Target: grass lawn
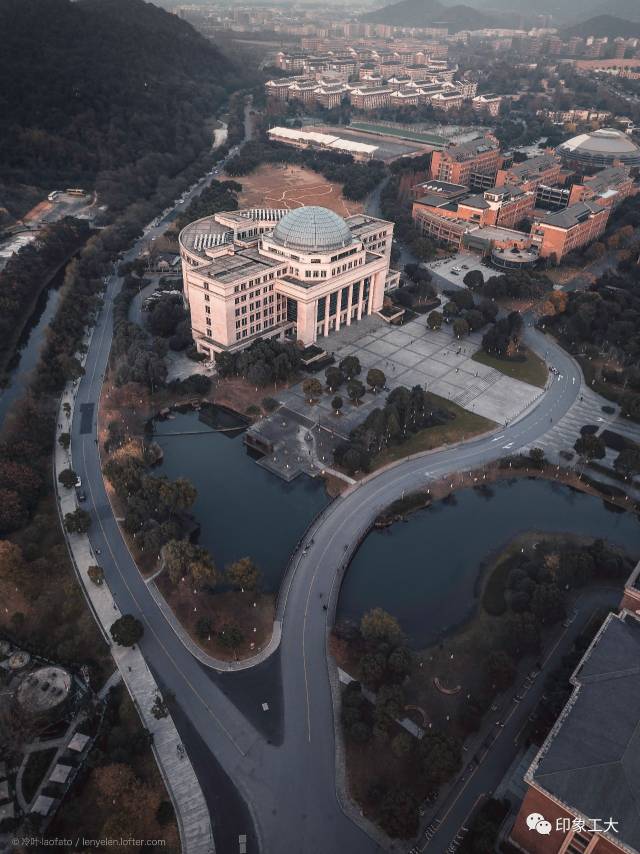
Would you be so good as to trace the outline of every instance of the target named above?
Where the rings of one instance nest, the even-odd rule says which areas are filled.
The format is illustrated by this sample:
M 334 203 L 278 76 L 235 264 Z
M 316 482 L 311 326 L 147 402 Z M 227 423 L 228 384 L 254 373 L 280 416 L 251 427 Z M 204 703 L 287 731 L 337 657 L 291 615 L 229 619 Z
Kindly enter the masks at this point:
M 474 361 L 494 369 L 510 377 L 541 388 L 545 386 L 548 376 L 548 368 L 543 360 L 527 348 L 523 348 L 520 354 L 526 356 L 523 361 L 500 359 L 481 350 L 477 351 L 472 357 Z
M 481 416 L 475 414 L 440 396 L 429 393 L 436 406 L 446 409 L 455 415 L 455 419 L 445 424 L 426 428 L 412 435 L 405 441 L 398 445 L 392 446 L 376 457 L 372 462 L 372 471 L 390 463 L 400 460 L 413 454 L 458 442 L 488 431 L 496 426 L 494 422 Z

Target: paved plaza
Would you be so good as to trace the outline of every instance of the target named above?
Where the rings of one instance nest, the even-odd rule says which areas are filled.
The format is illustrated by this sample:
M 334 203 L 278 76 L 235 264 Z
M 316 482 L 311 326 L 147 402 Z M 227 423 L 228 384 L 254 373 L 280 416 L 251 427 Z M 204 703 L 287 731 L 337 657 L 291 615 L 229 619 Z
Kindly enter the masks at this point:
M 427 329 L 425 316 L 414 319 L 400 327 L 390 326 L 377 316 L 373 315 L 322 340 L 321 345 L 334 354 L 337 363 L 347 355 L 356 355 L 362 366 L 361 380 L 365 379 L 367 371 L 373 367 L 381 369 L 386 375 L 389 388 L 418 385 L 498 424 L 513 420 L 536 399 L 542 390 L 523 382 L 508 377 L 492 368 L 473 361 L 471 357 L 480 347 L 482 331 L 459 341 L 454 338 L 451 328 L 445 325 L 439 332 Z M 316 405 L 308 406 L 300 384 L 280 394 L 280 399 L 288 408 L 342 435 L 346 436 L 374 408 L 381 405 L 384 395 L 366 394 L 361 405 L 356 407 L 350 403 L 344 390 L 339 391 L 345 402 L 339 418 L 330 410 L 331 395 L 325 394 Z

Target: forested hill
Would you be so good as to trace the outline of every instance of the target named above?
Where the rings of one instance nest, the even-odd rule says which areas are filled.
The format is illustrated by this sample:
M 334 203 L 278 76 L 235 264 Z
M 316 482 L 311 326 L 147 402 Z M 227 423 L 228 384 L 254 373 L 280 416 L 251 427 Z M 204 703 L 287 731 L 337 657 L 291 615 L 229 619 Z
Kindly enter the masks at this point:
M 500 25 L 499 16 L 495 16 L 478 11 L 465 5 L 455 5 L 445 6 L 437 0 L 402 0 L 368 13 L 361 18 L 362 21 L 396 25 L 406 27 L 426 27 L 438 24 L 448 26 L 450 33 L 463 29 L 475 29 Z
M 240 84 L 239 72 L 219 50 L 180 18 L 141 0 L 1 0 L 0 5 L 0 183 L 22 183 L 50 188 L 73 184 L 92 187 L 96 179 L 108 195 L 133 166 L 142 173 L 147 157 L 150 176 L 171 175 L 188 163 L 209 140 L 203 121 L 214 114 L 228 93 Z M 116 196 L 108 200 L 118 208 Z

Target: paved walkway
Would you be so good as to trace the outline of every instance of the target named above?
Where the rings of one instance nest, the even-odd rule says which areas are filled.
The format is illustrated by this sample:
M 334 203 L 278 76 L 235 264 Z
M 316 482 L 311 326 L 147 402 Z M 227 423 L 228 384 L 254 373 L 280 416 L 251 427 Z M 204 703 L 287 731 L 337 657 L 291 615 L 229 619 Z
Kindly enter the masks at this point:
M 89 566 L 101 563 L 93 552 L 87 535 L 65 534 L 71 557 L 81 587 L 141 719 L 143 725 L 153 736 L 152 748 L 168 793 L 174 806 L 184 854 L 210 854 L 215 851 L 209 811 L 191 762 L 182 747 L 180 737 L 170 716 L 157 720 L 150 711 L 160 691 L 138 647 L 126 648 L 112 643 L 108 629 L 121 615 L 106 583 L 99 586 L 90 581 L 87 572 Z M 56 440 L 61 432 L 70 432 L 74 409 L 76 384 L 68 384 L 63 394 L 59 409 L 54 458 L 54 480 L 61 518 L 78 508 L 75 490 L 62 487 L 58 480 L 58 473 L 72 464 L 70 453 L 62 448 Z M 69 408 L 69 415 L 63 410 L 66 403 Z

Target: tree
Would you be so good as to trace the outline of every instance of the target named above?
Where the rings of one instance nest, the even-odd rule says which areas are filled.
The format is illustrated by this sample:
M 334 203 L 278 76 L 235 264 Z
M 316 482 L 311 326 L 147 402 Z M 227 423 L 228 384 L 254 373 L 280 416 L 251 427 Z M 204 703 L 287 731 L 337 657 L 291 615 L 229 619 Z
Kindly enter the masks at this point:
M 144 628 L 141 622 L 131 614 L 125 614 L 115 621 L 110 628 L 110 633 L 114 642 L 122 646 L 131 647 L 138 643 L 144 633 Z
M 349 381 L 361 373 L 361 366 L 357 357 L 350 355 L 341 360 L 339 367 L 341 371 Z
M 303 391 L 308 402 L 312 403 L 314 399 L 321 398 L 323 390 L 320 381 L 314 378 L 310 378 L 305 380 L 302 385 Z
M 540 584 L 535 587 L 531 600 L 531 612 L 544 624 L 551 625 L 563 619 L 566 613 L 563 594 L 556 584 Z
M 8 540 L 0 540 L 0 579 L 12 582 L 15 584 L 19 582 L 23 573 L 26 569 L 26 565 L 21 548 L 17 545 Z
M 463 278 L 463 283 L 471 289 L 475 289 L 481 287 L 484 283 L 484 278 L 481 271 L 477 270 L 469 270 Z
M 419 819 L 418 803 L 416 797 L 410 789 L 395 785 L 384 797 L 378 810 L 379 823 L 382 828 L 390 837 L 407 839 L 416 835 L 418 829 Z
M 397 619 L 378 607 L 366 612 L 361 619 L 360 624 L 360 630 L 363 638 L 368 641 L 381 642 L 385 642 L 395 645 L 403 643 L 404 636 Z
M 70 446 L 70 442 L 71 438 L 70 433 L 66 432 L 61 432 L 58 437 L 58 442 L 63 449 L 67 450 Z
M 196 633 L 198 637 L 202 640 L 207 639 L 210 637 L 213 627 L 212 621 L 210 617 L 205 616 L 199 618 L 196 624 Z
M 59 482 L 66 488 L 69 489 L 73 488 L 77 484 L 78 477 L 75 471 L 70 468 L 68 468 L 61 471 L 58 477 Z
M 345 377 L 341 370 L 337 367 L 331 365 L 325 372 L 326 383 L 330 391 L 336 391 L 344 382 Z
M 461 765 L 461 744 L 457 738 L 436 732 L 427 732 L 419 744 L 423 773 L 426 782 L 431 785 L 441 785 L 451 778 L 459 769 Z
M 361 657 L 359 664 L 362 680 L 365 685 L 375 688 L 379 685 L 385 676 L 386 668 L 386 661 L 384 656 L 380 653 L 367 653 Z
M 151 712 L 155 719 L 159 720 L 165 718 L 169 717 L 169 711 L 165 701 L 160 694 L 157 694 L 155 698 L 154 702 L 151 708 Z
M 594 459 L 604 459 L 606 452 L 606 448 L 603 439 L 593 434 L 585 434 L 575 441 L 574 450 L 587 461 Z
M 219 642 L 225 647 L 235 649 L 243 643 L 244 639 L 244 635 L 241 629 L 236 624 L 225 624 L 218 633 Z
M 484 669 L 488 682 L 499 691 L 506 689 L 513 681 L 516 674 L 516 670 L 512 658 L 505 652 L 500 650 L 491 653 L 486 660 Z
M 443 315 L 441 312 L 433 310 L 435 311 L 430 312 L 427 318 L 427 324 L 431 330 L 438 330 L 442 327 L 443 321 Z
M 67 532 L 72 533 L 83 534 L 87 533 L 91 525 L 91 517 L 89 513 L 81 509 L 77 509 L 76 511 L 66 513 L 64 519 L 64 525 Z
M 260 571 L 254 562 L 248 557 L 244 557 L 231 564 L 227 569 L 227 580 L 229 584 L 237 589 L 243 589 L 249 591 L 255 591 L 259 585 L 260 579 Z
M 383 371 L 375 368 L 370 368 L 367 374 L 366 380 L 368 385 L 376 392 L 380 391 L 384 386 L 386 382 L 386 377 Z
M 358 380 L 350 380 L 347 384 L 347 392 L 349 397 L 353 403 L 359 403 L 366 391 L 364 385 Z
M 640 448 L 636 447 L 632 448 L 626 448 L 620 451 L 614 462 L 614 466 L 615 470 L 626 477 L 633 477 L 640 472 Z
M 104 582 L 105 574 L 103 568 L 97 565 L 92 565 L 88 567 L 87 573 L 91 581 L 98 586 L 101 586 Z
M 408 733 L 403 731 L 397 734 L 391 741 L 391 751 L 399 758 L 403 758 L 408 755 L 412 748 L 412 738 Z
M 337 416 L 343 406 L 343 400 L 341 396 L 337 395 L 332 398 L 331 404 L 332 408 Z
M 468 335 L 470 330 L 468 322 L 464 319 L 458 317 L 453 323 L 453 331 L 455 336 L 459 339 Z
M 218 578 L 211 556 L 207 550 L 186 540 L 169 540 L 162 549 L 162 558 L 164 567 L 167 571 L 172 582 L 177 584 L 184 576 L 191 576 L 193 581 L 201 584 L 216 585 Z

